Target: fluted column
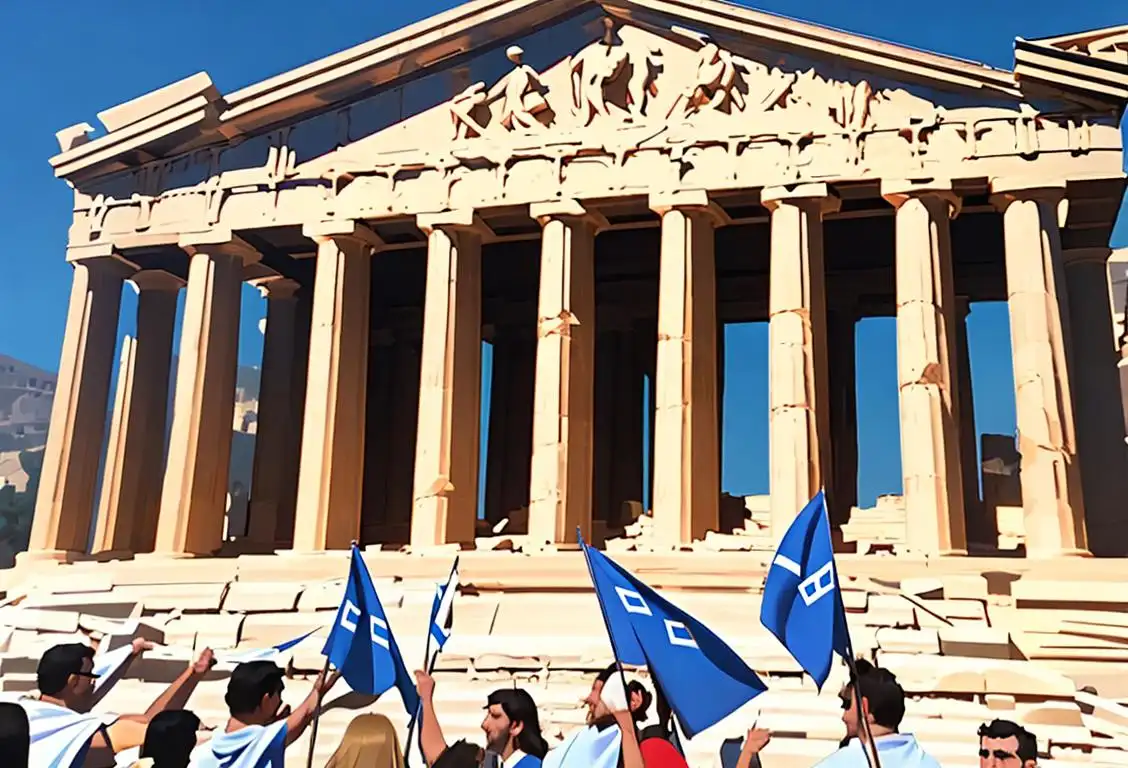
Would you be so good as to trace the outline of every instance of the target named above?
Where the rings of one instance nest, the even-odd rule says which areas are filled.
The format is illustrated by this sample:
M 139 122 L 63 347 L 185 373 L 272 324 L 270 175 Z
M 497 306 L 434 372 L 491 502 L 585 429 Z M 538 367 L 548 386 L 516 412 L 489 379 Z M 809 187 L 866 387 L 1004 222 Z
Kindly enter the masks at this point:
M 1095 556 L 1128 556 L 1128 543 L 1122 533 L 1128 518 L 1128 447 L 1125 443 L 1125 427 L 1120 415 L 1120 387 L 1117 366 L 1120 358 L 1109 301 L 1110 291 L 1107 261 L 1111 253 L 1110 248 L 1082 248 L 1063 251 L 1065 275 L 1068 284 L 1070 321 L 1067 341 L 1072 349 L 1077 437 L 1089 546 Z
M 595 311 L 594 244 L 599 221 L 587 212 L 576 200 L 531 205 L 530 213 L 543 227 L 540 275 L 530 491 L 529 534 L 532 540 L 557 543 L 575 541 L 577 526 L 587 541 L 591 539 L 594 418 Z
M 833 476 L 830 437 L 829 376 L 823 248 L 823 214 L 837 210 L 839 199 L 831 195 L 825 184 L 804 184 L 789 188 L 765 188 L 760 202 L 771 211 L 770 276 L 769 280 L 770 512 L 773 539 L 780 540 L 800 510 Z
M 999 179 L 992 183 L 993 201 L 1004 217 L 1007 285 L 1015 388 L 1020 474 L 1024 511 L 1027 556 L 1049 556 L 1086 553 L 1087 546 L 1070 377 L 1065 340 L 1069 313 L 1063 274 L 1058 212 L 1065 184 L 1032 185 Z
M 178 293 L 184 283 L 182 279 L 164 271 L 147 270 L 135 274 L 130 281 L 137 292 L 136 337 L 124 339 L 102 486 L 97 526 L 92 551 L 121 553 L 153 551 L 160 501 L 172 348 Z
M 700 191 L 651 196 L 649 206 L 662 217 L 659 288 L 654 437 L 653 514 L 656 539 L 665 544 L 689 543 L 718 528 L 720 503 L 717 362 L 717 324 L 714 246 L 715 227 L 724 221 L 723 213 Z
M 222 542 L 231 448 L 240 317 L 240 297 L 244 264 L 258 259 L 258 254 L 229 231 L 216 231 L 182 237 L 180 244 L 190 255 L 190 261 L 175 387 L 173 420 L 154 552 L 169 555 L 203 555 L 218 550 Z
M 947 555 L 967 553 L 962 472 L 960 460 L 958 401 L 955 394 L 955 303 L 949 219 L 959 213 L 960 203 L 948 184 L 939 183 L 925 187 L 906 182 L 884 180 L 881 193 L 896 209 L 896 279 L 898 371 L 903 489 L 907 517 L 906 532 L 908 546 L 922 553 Z
M 289 434 L 298 426 L 290 420 L 293 413 L 296 317 L 298 283 L 291 278 L 273 277 L 256 281 L 256 286 L 267 303 L 267 309 L 260 378 L 257 428 L 253 461 L 248 533 L 250 544 L 263 548 L 274 548 L 279 512 L 287 484 L 285 480 L 297 470 L 296 447 Z
M 332 221 L 304 226 L 303 233 L 318 244 L 310 336 L 308 368 L 293 545 L 295 551 L 318 551 L 347 548 L 359 536 L 361 513 L 365 440 L 367 368 L 370 316 L 371 263 L 374 253 L 383 244 L 372 231 L 354 221 Z
M 970 311 L 970 302 L 967 296 L 956 296 L 954 317 L 956 345 L 955 371 L 961 470 L 966 534 L 968 543 L 990 548 L 997 545 L 997 531 L 993 520 L 989 520 L 980 496 L 979 479 L 981 471 L 978 456 L 979 435 L 976 426 L 967 322 Z
M 27 556 L 64 559 L 69 553 L 85 552 L 88 541 L 114 354 L 122 281 L 131 269 L 116 259 L 109 247 L 70 248 L 67 259 L 73 264 L 72 287 L 54 400 Z
M 472 542 L 476 527 L 481 391 L 481 224 L 471 210 L 463 210 L 417 217 L 417 224 L 428 234 L 428 245 L 417 435 L 414 473 L 411 545 L 421 547 L 453 542 Z

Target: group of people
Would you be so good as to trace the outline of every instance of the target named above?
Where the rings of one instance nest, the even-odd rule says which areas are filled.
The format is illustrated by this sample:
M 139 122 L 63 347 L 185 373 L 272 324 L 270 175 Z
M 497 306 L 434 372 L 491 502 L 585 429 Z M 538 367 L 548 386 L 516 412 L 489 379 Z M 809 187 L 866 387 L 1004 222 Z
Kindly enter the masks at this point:
M 283 703 L 284 671 L 271 661 L 250 661 L 234 667 L 225 697 L 230 717 L 219 733 L 205 731 L 198 717 L 184 707 L 193 689 L 216 661 L 208 648 L 141 714 L 74 717 L 91 713 L 95 692 L 94 650 L 76 642 L 54 646 L 41 657 L 37 672 L 39 698 L 0 703 L 0 750 L 5 768 L 36 766 L 111 768 L 283 768 L 286 748 L 299 739 L 314 718 L 320 701 L 338 679 L 337 673 L 319 674 L 301 705 L 292 709 Z M 659 691 L 656 723 L 645 727 L 654 697 L 639 680 L 627 681 L 620 666 L 612 664 L 597 676 L 585 700 L 586 724 L 552 749 L 542 734 L 535 700 L 525 689 L 500 689 L 488 695 L 482 726 L 484 747 L 463 740 L 448 744 L 434 706 L 434 679 L 424 671 L 415 673 L 421 703 L 418 736 L 423 761 L 433 768 L 688 768 Z M 841 692 L 845 736 L 839 749 L 820 763 L 821 768 L 848 768 L 879 764 L 885 768 L 936 768 L 941 764 L 925 753 L 912 735 L 898 731 L 905 712 L 905 693 L 891 672 L 859 659 L 852 680 Z M 325 768 L 405 768 L 405 750 L 391 722 L 381 714 L 360 714 L 349 725 Z M 1015 722 L 996 720 L 978 729 L 980 768 L 1035 768 L 1037 759 L 1036 737 Z M 737 750 L 721 757 L 727 768 L 751 768 L 771 742 L 770 731 L 752 727 Z M 67 728 L 89 728 L 74 738 L 59 737 Z M 133 642 L 134 659 L 150 646 L 142 640 Z

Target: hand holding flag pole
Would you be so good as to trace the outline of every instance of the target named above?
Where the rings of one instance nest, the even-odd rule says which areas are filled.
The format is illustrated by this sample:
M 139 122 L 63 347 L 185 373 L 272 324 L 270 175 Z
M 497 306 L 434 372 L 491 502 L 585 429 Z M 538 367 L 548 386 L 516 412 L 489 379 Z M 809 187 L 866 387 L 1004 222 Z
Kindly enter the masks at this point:
M 453 624 L 453 605 L 459 582 L 458 570 L 459 560 L 456 556 L 446 583 L 436 585 L 436 593 L 433 600 L 429 625 L 425 645 L 425 654 L 422 668 L 429 676 L 433 671 L 438 657 L 450 636 Z M 417 733 L 422 715 L 422 699 L 419 699 L 409 724 L 405 750 L 405 765 L 414 767 L 419 761 L 412 760 L 417 751 L 422 761 L 422 749 L 417 737 L 421 737 L 421 732 Z M 432 653 L 432 640 L 437 647 Z
M 764 581 L 761 622 L 782 644 L 814 681 L 820 691 L 829 674 L 835 653 L 845 661 L 850 671 L 853 694 L 857 703 L 859 723 L 867 745 L 872 745 L 872 736 L 861 702 L 862 695 L 834 558 L 832 538 L 824 491 L 820 491 L 800 512 L 781 540 Z M 867 760 L 876 768 L 881 767 L 874 748 L 871 761 L 870 747 L 863 744 Z

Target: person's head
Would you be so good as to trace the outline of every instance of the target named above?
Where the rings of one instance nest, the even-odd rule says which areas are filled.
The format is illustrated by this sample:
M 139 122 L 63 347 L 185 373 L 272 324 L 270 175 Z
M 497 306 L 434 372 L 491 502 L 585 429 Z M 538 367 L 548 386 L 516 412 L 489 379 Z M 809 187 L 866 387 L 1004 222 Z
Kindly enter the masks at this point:
M 197 732 L 202 721 L 192 712 L 187 710 L 166 710 L 154 716 L 146 728 L 144 742 L 141 748 L 140 757 L 153 759 L 155 768 L 187 768 L 190 756 L 197 742 Z
M 0 755 L 4 755 L 4 765 L 14 768 L 29 768 L 30 733 L 28 715 L 22 706 L 13 702 L 0 702 Z
M 253 661 L 240 664 L 232 672 L 225 697 L 225 701 L 232 717 L 244 723 L 260 725 L 269 723 L 275 718 L 282 705 L 282 693 L 284 689 L 283 670 L 271 661 Z
M 541 733 L 536 705 L 530 694 L 522 689 L 499 689 L 488 696 L 485 716 L 481 726 L 486 736 L 488 749 L 506 757 L 518 749 L 538 759 L 542 759 L 549 749 Z
M 325 768 L 404 768 L 403 754 L 394 726 L 385 715 L 378 714 L 361 714 L 353 719 L 349 724 L 338 747 L 326 764 Z
M 479 768 L 485 752 L 475 745 L 460 739 L 446 748 L 431 768 Z
M 613 714 L 602 696 L 605 687 L 613 676 L 621 674 L 620 667 L 613 663 L 599 673 L 593 682 L 590 692 L 583 702 L 587 707 L 587 723 L 592 724 L 605 721 Z M 627 700 L 629 708 L 635 721 L 638 722 L 646 719 L 646 712 L 652 700 L 651 694 L 638 681 L 631 681 L 626 688 Z
M 978 733 L 980 741 L 979 755 L 981 768 L 1034 768 L 1037 763 L 1037 743 L 1035 735 L 1012 721 L 997 719 L 988 724 L 980 726 Z
M 37 685 L 41 695 L 60 700 L 69 708 L 77 712 L 86 713 L 90 708 L 94 692 L 94 685 L 97 675 L 92 674 L 94 653 L 92 648 L 81 643 L 69 643 L 54 646 L 45 652 L 39 662 L 37 669 Z
M 876 736 L 896 732 L 905 714 L 905 692 L 891 671 L 875 666 L 862 658 L 856 661 L 857 678 L 853 678 L 843 690 L 841 696 L 843 713 L 842 718 L 848 738 L 862 737 L 861 717 L 865 717 L 872 735 Z

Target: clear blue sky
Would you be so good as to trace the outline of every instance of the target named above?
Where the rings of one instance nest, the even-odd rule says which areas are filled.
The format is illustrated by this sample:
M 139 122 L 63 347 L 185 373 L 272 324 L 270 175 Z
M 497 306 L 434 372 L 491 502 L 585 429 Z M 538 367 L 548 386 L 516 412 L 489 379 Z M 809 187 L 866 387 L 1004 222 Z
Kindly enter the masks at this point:
M 63 260 L 70 207 L 70 190 L 53 176 L 46 160 L 58 151 L 54 131 L 84 120 L 97 126 L 97 112 L 204 69 L 224 93 L 335 52 L 456 4 L 453 0 L 418 0 L 410 4 L 381 0 L 320 0 L 314 4 L 292 0 L 101 0 L 97 2 L 6 2 L 0 13 L 0 81 L 7 114 L 0 123 L 0 233 L 0 352 L 53 371 L 57 367 L 71 274 Z M 1010 69 L 1014 36 L 1033 38 L 1126 23 L 1124 0 L 948 0 L 932 3 L 904 3 L 875 0 L 764 0 L 750 4 L 760 9 Z M 767 325 L 758 324 L 728 329 L 724 482 L 726 490 L 742 494 L 767 492 Z M 860 324 L 858 343 L 861 502 L 868 505 L 877 493 L 898 492 L 901 487 L 895 370 L 895 331 L 891 320 L 874 319 Z M 1009 434 L 1014 432 L 1014 411 L 1006 314 L 1004 305 L 976 304 L 970 318 L 970 333 L 977 420 L 980 431 Z M 240 352 L 242 363 L 257 364 L 262 353 L 257 324 L 265 311 L 261 299 L 246 290 Z M 122 333 L 130 331 L 131 295 L 124 299 Z M 1128 242 L 1124 216 L 1113 243 Z

